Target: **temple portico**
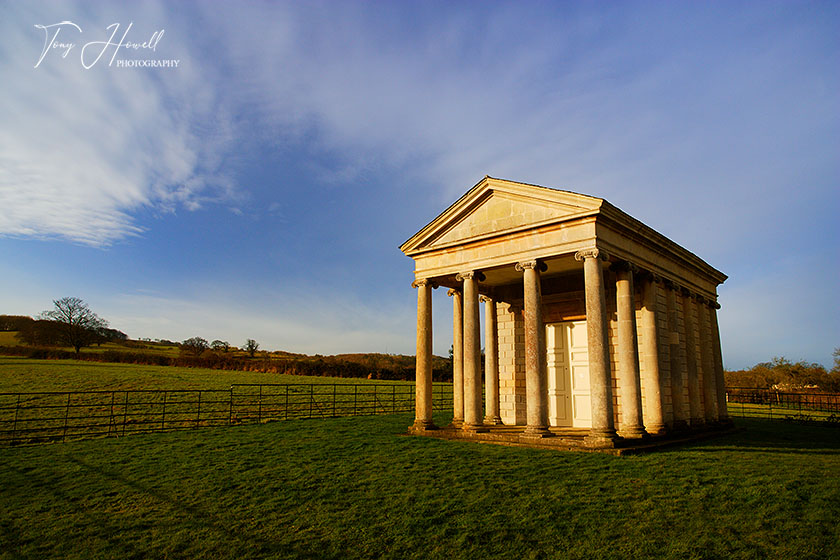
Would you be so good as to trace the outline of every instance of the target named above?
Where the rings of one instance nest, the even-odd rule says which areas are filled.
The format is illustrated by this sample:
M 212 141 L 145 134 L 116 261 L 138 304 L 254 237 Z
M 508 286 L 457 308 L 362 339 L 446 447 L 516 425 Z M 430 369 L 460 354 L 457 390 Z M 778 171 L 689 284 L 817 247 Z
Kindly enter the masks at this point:
M 543 442 L 567 433 L 579 435 L 582 446 L 611 449 L 625 441 L 706 429 L 727 422 L 717 315 L 717 287 L 727 277 L 683 248 L 600 198 L 486 177 L 399 248 L 414 260 L 417 313 L 416 419 L 411 429 L 413 433 L 430 433 L 438 428 L 432 422 L 431 382 L 432 334 L 432 287 L 446 287 L 453 303 L 453 422 L 447 429 L 477 436 L 505 429 L 525 442 Z M 483 324 L 485 345 L 484 368 L 482 376 L 481 335 Z

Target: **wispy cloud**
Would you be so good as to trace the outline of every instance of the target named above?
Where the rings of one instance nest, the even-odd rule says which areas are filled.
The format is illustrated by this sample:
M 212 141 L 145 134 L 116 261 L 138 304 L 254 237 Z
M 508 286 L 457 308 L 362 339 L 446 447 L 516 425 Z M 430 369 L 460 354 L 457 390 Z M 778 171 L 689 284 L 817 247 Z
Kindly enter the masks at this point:
M 79 56 L 84 43 L 108 39 L 110 22 L 88 17 L 82 5 L 63 4 L 61 9 L 36 9 L 19 3 L 7 4 L 0 28 L 3 38 L 0 56 L 0 72 L 5 78 L 0 94 L 0 212 L 0 234 L 40 238 L 62 238 L 87 245 L 102 246 L 143 231 L 133 216 L 141 207 L 169 211 L 182 207 L 195 210 L 208 200 L 223 196 L 231 190 L 228 181 L 219 174 L 220 155 L 230 138 L 223 112 L 219 112 L 210 86 L 201 80 L 200 60 L 192 59 L 190 52 L 165 35 L 152 58 L 179 58 L 181 69 L 130 69 L 108 66 L 105 58 L 88 70 L 82 66 Z M 49 25 L 71 18 L 82 30 L 81 34 L 74 28 L 61 29 L 60 40 L 77 43 L 65 59 L 59 50 L 51 50 L 35 69 L 47 33 L 34 25 Z M 131 39 L 141 41 L 168 24 L 164 17 L 155 29 L 136 22 L 144 14 L 133 13 L 120 23 L 124 30 L 134 20 Z M 158 11 L 153 3 L 138 8 L 138 12 Z

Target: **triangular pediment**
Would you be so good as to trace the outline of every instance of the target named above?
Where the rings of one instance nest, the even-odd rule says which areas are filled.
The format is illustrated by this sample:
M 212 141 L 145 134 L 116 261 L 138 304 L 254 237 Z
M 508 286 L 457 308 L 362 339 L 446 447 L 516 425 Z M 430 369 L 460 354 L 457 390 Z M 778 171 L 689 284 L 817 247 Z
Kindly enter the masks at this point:
M 431 249 L 457 245 L 476 239 L 514 232 L 551 223 L 559 222 L 598 212 L 603 200 L 590 196 L 532 185 L 486 177 L 461 198 L 400 247 L 406 254 Z

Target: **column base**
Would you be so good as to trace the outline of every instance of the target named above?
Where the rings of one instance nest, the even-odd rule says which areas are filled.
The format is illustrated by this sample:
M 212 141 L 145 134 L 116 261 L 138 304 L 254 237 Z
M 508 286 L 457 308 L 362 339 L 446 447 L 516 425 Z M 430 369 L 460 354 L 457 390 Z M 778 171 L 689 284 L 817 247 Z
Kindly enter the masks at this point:
M 614 448 L 621 439 L 614 430 L 592 430 L 584 439 L 584 443 L 587 447 L 596 448 Z
M 651 436 L 663 436 L 667 435 L 668 431 L 666 424 L 656 424 L 651 426 L 646 426 L 646 432 Z
M 459 418 L 454 418 L 451 422 L 448 427 L 459 429 L 463 426 L 463 419 Z
M 553 434 L 549 431 L 547 427 L 543 426 L 527 426 L 523 433 L 519 437 L 523 439 L 540 439 L 549 437 L 553 437 Z
M 440 429 L 431 421 L 416 420 L 408 429 L 409 433 L 421 433 L 429 431 L 434 431 Z
M 483 421 L 485 425 L 501 425 L 502 423 L 500 416 L 488 416 L 490 415 L 486 416 L 485 417 Z
M 641 439 L 646 439 L 650 438 L 650 434 L 646 431 L 644 427 L 631 427 L 625 430 L 621 430 L 618 435 L 622 438 L 627 439 L 632 439 L 636 440 Z
M 471 424 L 464 422 L 461 428 L 462 431 L 472 433 L 484 433 L 489 432 L 489 428 L 488 428 L 482 424 Z

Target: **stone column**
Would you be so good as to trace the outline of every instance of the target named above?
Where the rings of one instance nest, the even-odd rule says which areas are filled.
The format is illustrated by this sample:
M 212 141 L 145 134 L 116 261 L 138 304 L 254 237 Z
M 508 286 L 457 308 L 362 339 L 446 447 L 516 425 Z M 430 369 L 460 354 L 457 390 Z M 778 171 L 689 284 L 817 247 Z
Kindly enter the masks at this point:
M 606 258 L 606 254 L 596 248 L 585 250 L 575 253 L 575 259 L 584 263 L 585 298 L 590 382 L 590 394 L 592 414 L 592 427 L 585 441 L 589 445 L 595 447 L 613 447 L 617 438 L 614 424 L 609 343 L 605 293 L 601 260 Z
M 705 298 L 697 297 L 700 340 L 700 351 L 703 382 L 703 396 L 705 423 L 712 424 L 718 421 L 716 381 L 715 377 L 714 360 L 711 342 L 710 318 Z
M 497 425 L 502 423 L 500 415 L 499 382 L 498 347 L 498 322 L 496 308 L 496 302 L 488 296 L 483 296 L 479 298 L 485 305 L 485 413 L 484 424 Z
M 616 288 L 618 330 L 617 361 L 618 385 L 621 414 L 621 436 L 627 438 L 641 438 L 647 436 L 643 423 L 642 413 L 640 375 L 635 308 L 634 272 L 636 267 L 626 262 L 614 267 L 617 275 Z
M 418 290 L 417 320 L 416 361 L 416 399 L 415 404 L 416 412 L 412 431 L 422 431 L 435 429 L 432 417 L 432 310 L 431 291 L 434 283 L 426 279 L 418 279 L 411 285 Z
M 457 275 L 456 279 L 463 282 L 464 316 L 464 335 L 463 339 L 464 347 L 463 357 L 464 361 L 463 373 L 464 383 L 464 416 L 463 429 L 470 431 L 482 431 L 481 404 L 480 349 L 480 319 L 478 295 L 478 282 L 480 273 L 469 271 Z
M 452 424 L 457 427 L 461 427 L 464 419 L 464 400 L 463 365 L 464 361 L 463 356 L 463 335 L 464 331 L 463 322 L 463 298 L 460 290 L 451 289 L 446 293 L 453 298 L 453 394 L 453 419 Z
M 686 351 L 686 367 L 689 401 L 689 423 L 692 428 L 702 427 L 705 422 L 700 398 L 701 394 L 697 363 L 697 336 L 699 331 L 695 317 L 695 307 L 693 297 L 687 289 L 682 289 L 681 297 L 684 320 L 684 324 Z
M 709 312 L 712 338 L 712 347 L 714 362 L 719 422 L 726 424 L 731 423 L 727 409 L 725 381 L 722 360 L 722 354 L 719 327 L 717 319 L 717 310 L 721 306 L 716 302 L 712 302 L 709 308 Z
M 670 281 L 666 281 L 666 296 L 668 320 L 670 373 L 671 383 L 671 395 L 673 414 L 673 430 L 678 431 L 684 431 L 688 429 L 688 412 L 687 405 L 684 395 L 684 377 L 682 363 L 680 356 L 680 338 L 678 322 L 678 313 L 676 305 L 676 291 L 681 289 Z
M 527 424 L 523 437 L 545 437 L 551 435 L 548 429 L 547 384 L 547 360 L 545 342 L 545 332 L 542 317 L 542 309 L 540 275 L 542 264 L 535 260 L 518 263 L 515 267 L 517 271 L 523 272 L 524 294 L 526 393 L 526 410 Z
M 641 345 L 640 352 L 643 358 L 644 370 L 645 405 L 644 414 L 647 419 L 645 426 L 649 434 L 661 435 L 666 433 L 663 410 L 663 391 L 660 370 L 659 343 L 657 327 L 657 278 L 651 273 L 645 275 L 642 285 L 642 307 L 640 321 L 641 335 Z

